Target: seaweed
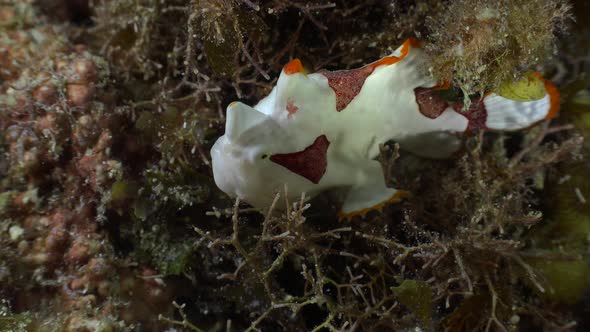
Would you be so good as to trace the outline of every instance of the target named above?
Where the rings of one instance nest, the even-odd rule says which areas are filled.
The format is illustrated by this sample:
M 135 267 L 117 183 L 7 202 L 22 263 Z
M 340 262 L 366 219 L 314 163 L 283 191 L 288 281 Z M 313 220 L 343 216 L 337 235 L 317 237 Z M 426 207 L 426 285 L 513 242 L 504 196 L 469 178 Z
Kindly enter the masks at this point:
M 525 71 L 544 59 L 548 59 L 556 50 L 556 35 L 562 35 L 566 28 L 566 23 L 571 17 L 570 13 L 571 5 L 566 2 L 546 0 L 518 2 L 510 1 L 455 1 L 432 17 L 428 24 L 431 32 L 428 36 L 430 43 L 425 47 L 434 60 L 430 70 L 437 78 L 454 82 L 468 95 L 497 89 L 503 82 L 517 78 Z

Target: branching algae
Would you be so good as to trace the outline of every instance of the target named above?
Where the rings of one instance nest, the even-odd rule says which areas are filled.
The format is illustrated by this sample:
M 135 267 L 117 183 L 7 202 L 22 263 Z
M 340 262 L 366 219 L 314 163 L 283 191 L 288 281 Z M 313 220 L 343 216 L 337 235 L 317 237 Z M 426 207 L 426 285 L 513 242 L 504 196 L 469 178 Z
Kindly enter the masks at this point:
M 588 203 L 587 120 L 588 73 L 587 6 L 584 1 L 532 0 L 383 1 L 379 0 L 199 0 L 43 1 L 0 1 L 0 330 L 17 331 L 341 331 L 491 331 L 588 330 Z M 270 166 L 273 181 L 290 183 L 287 190 L 269 185 L 263 203 L 243 194 L 257 209 L 230 198 L 216 187 L 210 151 L 227 122 L 229 135 Z M 364 218 L 339 219 L 341 191 L 329 190 L 307 200 L 328 177 L 346 180 L 346 187 L 374 184 L 384 190 L 359 206 Z M 287 141 L 275 132 L 269 142 L 285 149 L 246 140 L 245 132 L 260 134 L 243 119 L 261 120 L 265 120 L 293 140 Z M 561 102 L 561 113 L 550 121 L 552 86 L 530 72 L 539 72 L 558 86 Z M 399 203 L 364 212 L 394 194 L 390 187 L 412 193 Z M 382 109 L 381 123 L 363 123 L 372 116 L 355 117 L 353 110 L 368 114 Z M 310 153 L 321 167 L 322 151 L 326 148 L 326 172 L 308 166 Z M 330 168 L 351 169 L 350 176 L 335 176 Z M 576 28 L 565 34 L 570 15 L 576 16 Z M 380 137 L 373 143 L 363 135 L 368 128 Z M 382 93 L 388 84 L 397 87 L 386 101 Z M 528 117 L 502 117 L 521 114 L 528 102 Z M 493 106 L 498 99 L 513 112 Z M 409 36 L 424 43 L 409 42 L 396 51 Z M 316 110 L 322 102 L 328 109 Z

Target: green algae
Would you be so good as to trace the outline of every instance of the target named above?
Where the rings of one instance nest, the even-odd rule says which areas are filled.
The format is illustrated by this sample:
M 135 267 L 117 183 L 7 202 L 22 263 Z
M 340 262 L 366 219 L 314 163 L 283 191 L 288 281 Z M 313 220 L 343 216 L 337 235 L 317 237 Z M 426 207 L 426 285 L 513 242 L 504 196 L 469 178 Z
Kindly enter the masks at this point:
M 432 291 L 429 285 L 425 282 L 412 280 L 404 280 L 399 286 L 393 288 L 394 294 L 398 297 L 400 302 L 405 305 L 417 315 L 426 328 L 430 327 L 432 321 L 433 299 Z
M 531 264 L 545 279 L 546 290 L 538 295 L 545 300 L 559 302 L 572 305 L 579 301 L 582 297 L 584 293 L 590 286 L 589 282 L 590 274 L 590 265 L 586 262 L 574 257 L 566 258 L 560 259 L 554 259 L 548 258 L 542 259 L 530 260 Z M 559 253 L 552 253 L 554 255 L 559 256 Z M 548 257 L 551 253 L 547 253 Z

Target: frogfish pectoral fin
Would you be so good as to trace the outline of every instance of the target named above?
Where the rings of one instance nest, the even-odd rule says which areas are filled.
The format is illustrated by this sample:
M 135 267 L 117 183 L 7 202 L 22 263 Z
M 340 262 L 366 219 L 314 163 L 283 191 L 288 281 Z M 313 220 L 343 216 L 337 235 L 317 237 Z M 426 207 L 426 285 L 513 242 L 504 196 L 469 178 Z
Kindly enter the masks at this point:
M 341 211 L 337 214 L 339 219 L 345 219 L 349 220 L 358 216 L 364 217 L 368 213 L 372 211 L 380 211 L 387 205 L 393 203 L 397 203 L 410 196 L 410 192 L 402 190 L 398 190 L 393 188 L 383 188 L 380 190 L 376 190 L 372 188 L 352 188 L 342 207 Z

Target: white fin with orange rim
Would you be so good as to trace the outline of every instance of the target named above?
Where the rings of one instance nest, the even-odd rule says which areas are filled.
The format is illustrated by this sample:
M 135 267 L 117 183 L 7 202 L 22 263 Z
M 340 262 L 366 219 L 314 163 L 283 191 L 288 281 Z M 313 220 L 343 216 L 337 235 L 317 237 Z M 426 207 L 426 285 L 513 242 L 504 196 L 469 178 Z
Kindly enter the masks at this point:
M 356 172 L 356 184 L 352 186 L 342 206 L 339 216 L 340 219 L 349 219 L 356 216 L 363 216 L 370 211 L 375 210 L 379 210 L 387 204 L 400 201 L 402 197 L 407 196 L 405 191 L 401 191 L 396 189 L 387 187 L 384 178 L 382 169 L 378 161 L 370 160 L 362 170 Z
M 487 116 L 485 124 L 488 129 L 497 130 L 516 130 L 528 127 L 542 120 L 553 117 L 557 114 L 559 107 L 559 96 L 557 90 L 550 81 L 543 79 L 539 74 L 528 74 L 522 79 L 516 82 L 505 84 L 501 86 L 498 94 L 494 93 L 487 95 L 483 101 Z

